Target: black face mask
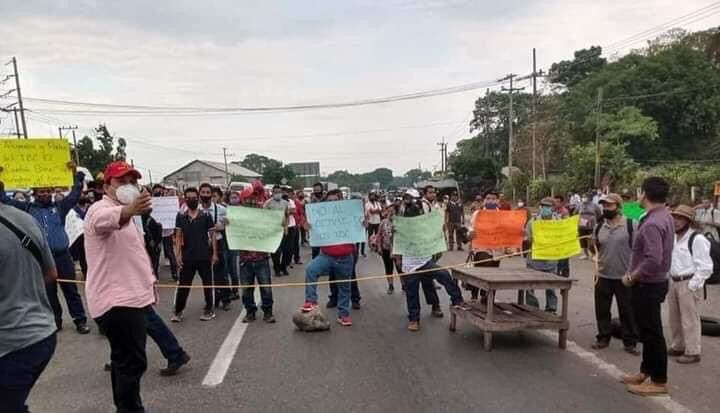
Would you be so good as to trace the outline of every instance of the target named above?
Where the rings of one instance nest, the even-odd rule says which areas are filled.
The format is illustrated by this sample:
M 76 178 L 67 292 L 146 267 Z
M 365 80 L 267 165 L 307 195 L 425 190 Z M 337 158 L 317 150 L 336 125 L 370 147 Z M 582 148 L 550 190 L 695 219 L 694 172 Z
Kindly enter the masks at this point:
M 282 196 L 283 200 L 287 200 L 285 201 L 289 200 L 289 195 L 285 194 Z
M 200 196 L 200 200 L 204 203 L 209 203 L 211 201 L 212 197 L 210 196 Z
M 608 220 L 611 220 L 615 218 L 618 214 L 618 210 L 603 210 L 603 217 Z
M 157 197 L 161 197 L 163 195 L 162 192 L 156 192 L 152 194 L 154 195 L 152 196 Z
M 198 200 L 196 199 L 186 200 L 186 204 L 189 209 L 194 210 L 198 208 Z
M 35 198 L 37 202 L 43 205 L 49 205 L 52 201 L 52 197 L 48 195 L 49 196 L 43 196 L 36 196 L 36 198 Z

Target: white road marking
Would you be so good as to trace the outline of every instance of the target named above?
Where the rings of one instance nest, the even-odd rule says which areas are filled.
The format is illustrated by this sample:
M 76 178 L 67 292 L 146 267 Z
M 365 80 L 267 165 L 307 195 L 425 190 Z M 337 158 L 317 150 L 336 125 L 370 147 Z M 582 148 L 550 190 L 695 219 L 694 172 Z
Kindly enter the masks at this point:
M 202 383 L 203 386 L 209 387 L 213 387 L 222 383 L 241 341 L 244 336 L 247 329 L 247 323 L 242 323 L 243 311 L 241 311 L 231 329 L 223 342 L 210 367 Z
M 586 350 L 573 341 L 567 340 L 567 350 L 605 373 L 614 379 L 618 381 L 619 386 L 625 386 L 619 382 L 619 377 L 626 373 L 613 364 L 603 360 L 594 353 Z M 691 413 L 692 411 L 674 400 L 669 396 L 653 396 L 646 398 L 668 411 L 674 413 Z M 542 330 L 538 332 L 553 340 L 557 340 L 557 333 L 545 330 Z

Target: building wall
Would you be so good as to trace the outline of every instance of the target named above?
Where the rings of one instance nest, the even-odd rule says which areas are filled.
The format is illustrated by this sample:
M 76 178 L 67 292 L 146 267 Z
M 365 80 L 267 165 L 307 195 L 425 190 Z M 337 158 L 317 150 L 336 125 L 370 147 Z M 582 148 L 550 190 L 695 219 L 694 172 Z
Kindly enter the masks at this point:
M 196 162 L 181 170 L 171 175 L 165 176 L 164 183 L 176 186 L 181 189 L 192 186 L 195 187 L 199 186 L 202 182 L 208 182 L 214 185 L 219 185 L 224 187 L 226 184 L 226 177 L 225 173 L 200 163 Z

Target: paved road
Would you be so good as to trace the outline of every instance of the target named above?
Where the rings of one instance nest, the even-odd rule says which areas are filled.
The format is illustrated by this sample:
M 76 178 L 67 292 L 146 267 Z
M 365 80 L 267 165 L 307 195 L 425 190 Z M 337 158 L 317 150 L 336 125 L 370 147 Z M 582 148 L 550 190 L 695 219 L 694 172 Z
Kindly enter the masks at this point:
M 157 371 L 165 363 L 155 345 L 148 340 L 149 369 L 143 381 L 143 397 L 147 407 L 158 412 L 237 411 L 248 412 L 289 411 L 436 412 L 440 411 L 623 412 L 659 411 L 659 405 L 649 400 L 632 396 L 616 380 L 572 352 L 559 350 L 555 338 L 536 332 L 498 334 L 495 338 L 495 349 L 488 354 L 481 349 L 482 338 L 479 331 L 460 320 L 457 333 L 448 332 L 448 319 L 431 319 L 428 307 L 423 307 L 422 330 L 418 333 L 407 332 L 404 296 L 398 292 L 390 297 L 386 294 L 384 280 L 362 283 L 363 308 L 352 313 L 354 326 L 346 329 L 334 323 L 330 332 L 304 333 L 295 331 L 290 315 L 303 301 L 302 289 L 288 288 L 275 290 L 277 324 L 271 325 L 257 322 L 249 326 L 223 382 L 215 387 L 206 387 L 201 384 L 224 339 L 240 314 L 238 301 L 230 312 L 222 312 L 211 322 L 199 322 L 203 300 L 199 291 L 192 291 L 185 323 L 170 326 L 193 358 L 188 368 L 176 377 L 162 378 Z M 95 332 L 88 336 L 80 336 L 70 329 L 59 333 L 59 346 L 54 358 L 31 394 L 30 407 L 37 412 L 112 412 L 109 374 L 101 369 L 109 354 L 107 343 Z M 361 259 L 360 274 L 378 274 L 382 267 L 378 256 Z M 159 312 L 167 319 L 173 292 L 163 290 Z M 302 267 L 295 267 L 291 281 L 302 281 Z M 451 254 L 446 260 L 459 260 L 461 256 Z M 441 291 L 441 296 L 447 306 L 446 295 Z M 328 288 L 320 287 L 321 296 Z

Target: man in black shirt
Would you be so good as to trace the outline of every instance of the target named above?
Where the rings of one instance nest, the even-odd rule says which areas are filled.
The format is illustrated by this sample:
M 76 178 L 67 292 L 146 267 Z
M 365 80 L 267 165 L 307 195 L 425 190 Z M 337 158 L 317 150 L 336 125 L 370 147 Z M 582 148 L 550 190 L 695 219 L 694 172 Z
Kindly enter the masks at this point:
M 180 322 L 183 318 L 183 313 L 189 293 L 189 288 L 182 288 L 192 284 L 195 273 L 199 273 L 204 286 L 212 285 L 212 266 L 218 262 L 217 241 L 214 231 L 215 226 L 212 217 L 198 209 L 199 201 L 198 190 L 192 187 L 186 189 L 184 193 L 187 210 L 178 214 L 176 221 L 176 254 L 180 271 L 175 300 L 175 312 L 171 318 L 171 322 Z M 204 313 L 200 320 L 207 321 L 215 319 L 214 306 L 214 291 L 209 288 L 204 288 L 205 308 Z
M 445 220 L 448 238 L 449 250 L 453 250 L 456 239 L 457 241 L 457 251 L 463 251 L 462 244 L 461 230 L 464 225 L 465 218 L 463 206 L 456 192 L 451 193 L 450 201 L 447 206 Z

